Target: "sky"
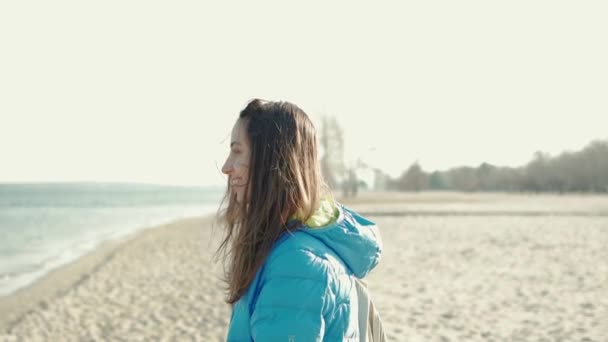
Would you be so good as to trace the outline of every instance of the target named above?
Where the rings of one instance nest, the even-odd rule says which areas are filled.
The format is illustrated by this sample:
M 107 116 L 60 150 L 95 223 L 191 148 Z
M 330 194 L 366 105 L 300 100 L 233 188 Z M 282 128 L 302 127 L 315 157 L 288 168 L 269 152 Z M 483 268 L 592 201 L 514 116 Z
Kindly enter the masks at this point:
M 292 1 L 228 1 L 213 3 L 190 1 L 87 1 L 0 1 L 0 182 L 109 181 L 192 185 L 220 185 L 226 182 L 220 170 L 228 151 L 230 130 L 239 112 L 251 98 L 291 101 L 308 113 L 319 130 L 322 116 L 335 116 L 345 132 L 346 162 L 359 159 L 396 177 L 416 160 L 427 171 L 486 162 L 503 166 L 521 166 L 529 161 L 536 150 L 554 154 L 581 149 L 594 139 L 608 139 L 608 5 L 601 1 L 428 1 L 422 2 Z

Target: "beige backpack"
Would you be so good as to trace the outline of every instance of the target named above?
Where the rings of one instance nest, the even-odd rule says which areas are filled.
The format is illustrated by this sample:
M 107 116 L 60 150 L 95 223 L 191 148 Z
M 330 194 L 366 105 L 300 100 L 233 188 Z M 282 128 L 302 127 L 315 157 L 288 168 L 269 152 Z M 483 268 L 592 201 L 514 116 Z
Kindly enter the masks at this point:
M 359 312 L 359 324 L 360 342 L 383 342 L 387 341 L 383 330 L 381 318 L 375 307 L 370 294 L 364 281 L 355 277 L 355 281 L 357 293 Z

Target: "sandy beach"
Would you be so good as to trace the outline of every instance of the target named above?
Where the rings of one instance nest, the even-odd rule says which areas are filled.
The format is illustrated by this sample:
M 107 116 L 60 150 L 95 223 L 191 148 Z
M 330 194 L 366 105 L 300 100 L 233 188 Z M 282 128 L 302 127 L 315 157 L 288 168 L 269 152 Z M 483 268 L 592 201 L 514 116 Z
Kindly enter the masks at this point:
M 382 261 L 367 280 L 383 320 L 390 341 L 608 341 L 608 196 L 532 196 L 493 194 L 482 195 L 448 194 L 364 194 L 346 204 L 366 214 L 380 226 L 384 244 Z M 84 257 L 51 273 L 34 284 L 0 300 L 0 341 L 224 341 L 231 310 L 223 301 L 221 266 L 211 261 L 220 233 L 212 230 L 212 217 L 196 217 L 145 230 L 124 242 L 106 243 Z

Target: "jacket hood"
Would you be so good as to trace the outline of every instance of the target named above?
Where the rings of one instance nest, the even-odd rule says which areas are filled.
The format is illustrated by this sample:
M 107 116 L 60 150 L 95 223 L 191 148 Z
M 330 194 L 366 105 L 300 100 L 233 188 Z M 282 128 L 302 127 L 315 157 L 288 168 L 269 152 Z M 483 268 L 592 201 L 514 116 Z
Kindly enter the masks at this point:
M 339 214 L 336 220 L 326 226 L 311 228 L 305 225 L 299 229 L 321 241 L 338 255 L 357 278 L 364 278 L 368 273 L 376 267 L 380 260 L 382 248 L 382 240 L 377 225 L 373 222 L 363 217 L 352 210 L 340 204 L 336 204 Z

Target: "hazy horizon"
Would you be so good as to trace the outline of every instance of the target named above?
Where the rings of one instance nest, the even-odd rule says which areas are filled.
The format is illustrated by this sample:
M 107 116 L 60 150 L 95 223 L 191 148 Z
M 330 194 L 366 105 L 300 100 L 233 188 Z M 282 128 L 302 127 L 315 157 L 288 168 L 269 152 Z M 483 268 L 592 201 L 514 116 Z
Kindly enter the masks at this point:
M 360 5 L 347 2 L 288 4 L 276 2 L 225 4 L 121 2 L 87 3 L 61 1 L 28 3 L 10 2 L 0 4 L 0 37 L 4 50 L 0 58 L 0 157 L 0 183 L 47 182 L 113 182 L 179 185 L 224 185 L 220 169 L 228 150 L 228 138 L 233 122 L 247 101 L 256 97 L 294 102 L 310 115 L 320 132 L 321 116 L 335 116 L 344 129 L 347 164 L 359 158 L 395 177 L 417 160 L 427 172 L 488 163 L 499 166 L 522 167 L 538 150 L 555 156 L 565 151 L 579 151 L 594 140 L 608 140 L 608 102 L 604 99 L 608 91 L 608 46 L 600 43 L 608 30 L 608 3 L 538 2 L 487 3 L 482 1 Z
M 212 183 L 192 184 L 188 183 L 155 181 L 127 180 L 111 180 L 86 179 L 68 180 L 61 179 L 55 180 L 51 179 L 37 180 L 12 180 L 0 180 L 0 185 L 17 185 L 21 184 L 25 185 L 40 184 L 85 184 L 89 185 L 94 184 L 111 184 L 118 185 L 123 184 L 127 185 L 158 186 L 194 187 L 217 188 L 225 186 L 225 183 Z M 420 163 L 423 171 L 430 173 L 437 171 L 442 172 L 461 167 L 478 167 L 483 163 L 487 163 L 496 167 L 509 167 L 516 168 L 523 167 L 532 159 L 531 157 L 528 161 L 520 165 L 501 165 L 493 163 L 490 161 L 483 161 L 476 165 L 467 165 L 461 164 L 442 169 L 429 169 Z M 570 152 L 577 152 L 581 150 L 591 142 L 578 149 L 568 149 L 556 154 L 546 153 L 551 157 L 556 157 L 563 153 Z M 382 170 L 394 179 L 397 179 L 401 174 L 407 170 L 407 166 L 397 174 Z M 372 176 L 368 172 L 364 172 L 358 177 L 369 178 Z M 417 162 L 413 161 L 408 167 Z M 608 139 L 603 139 L 603 141 L 608 141 Z M 547 151 L 538 151 L 542 153 Z M 595 139 L 595 141 L 600 139 Z

